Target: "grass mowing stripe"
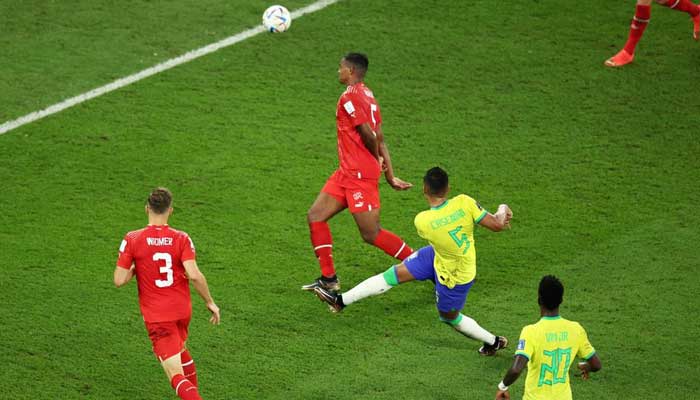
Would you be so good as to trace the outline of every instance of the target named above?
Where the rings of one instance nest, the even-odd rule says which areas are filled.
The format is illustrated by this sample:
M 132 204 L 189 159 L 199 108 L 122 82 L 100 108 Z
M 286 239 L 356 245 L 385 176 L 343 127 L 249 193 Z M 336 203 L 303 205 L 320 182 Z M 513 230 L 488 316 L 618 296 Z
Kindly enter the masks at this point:
M 6 133 L 19 127 L 56 113 L 91 99 L 121 88 L 151 76 L 206 55 L 235 44 L 261 33 L 266 30 L 260 25 L 195 50 L 190 51 L 180 56 L 168 60 L 134 74 L 119 79 L 108 84 L 50 106 L 42 110 L 30 113 L 14 120 L 8 121 L 0 125 L 0 135 Z M 321 0 L 299 9 L 291 13 L 293 19 L 318 11 L 341 0 Z

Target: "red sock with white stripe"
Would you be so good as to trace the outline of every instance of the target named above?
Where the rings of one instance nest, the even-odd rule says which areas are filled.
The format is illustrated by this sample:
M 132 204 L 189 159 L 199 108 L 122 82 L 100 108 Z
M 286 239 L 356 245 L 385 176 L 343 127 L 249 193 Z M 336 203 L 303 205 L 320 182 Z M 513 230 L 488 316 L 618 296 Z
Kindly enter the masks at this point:
M 322 275 L 329 278 L 335 276 L 335 272 L 332 254 L 332 238 L 329 226 L 327 222 L 310 222 L 309 224 L 311 241 L 316 255 L 318 259 Z
M 186 378 L 182 374 L 178 374 L 173 376 L 171 380 L 171 385 L 175 390 L 178 397 L 183 400 L 203 400 L 200 396 L 196 387 Z
M 631 24 L 628 40 L 623 48 L 628 54 L 633 55 L 637 44 L 641 38 L 650 18 L 650 13 L 651 7 L 647 5 L 637 5 L 634 17 Z
M 402 261 L 414 252 L 401 238 L 389 231 L 381 229 L 375 239 L 373 245 L 381 249 L 390 256 Z
M 700 14 L 700 8 L 691 1 L 689 0 L 669 0 L 662 5 L 678 11 L 687 12 L 690 16 L 694 17 Z
M 195 364 L 188 350 L 186 350 L 181 353 L 181 361 L 184 373 L 185 378 L 191 382 L 194 386 L 198 386 L 197 381 L 196 369 Z

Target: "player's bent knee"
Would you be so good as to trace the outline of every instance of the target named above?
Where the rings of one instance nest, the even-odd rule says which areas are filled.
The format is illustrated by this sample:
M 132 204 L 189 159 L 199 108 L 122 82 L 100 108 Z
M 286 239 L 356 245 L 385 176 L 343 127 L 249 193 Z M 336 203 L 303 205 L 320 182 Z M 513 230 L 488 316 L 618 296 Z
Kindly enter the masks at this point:
M 374 244 L 379 232 L 379 230 L 370 230 L 362 229 L 360 232 L 362 238 L 366 243 L 370 244 Z
M 162 361 L 161 364 L 165 372 L 169 379 L 172 379 L 172 377 L 179 374 L 183 374 L 183 369 L 180 356 L 180 352 L 174 356 Z
M 312 207 L 307 212 L 307 222 L 311 223 L 314 222 L 320 222 L 320 213 L 318 212 Z
M 454 328 L 454 327 L 460 323 L 463 317 L 462 314 L 458 314 L 455 318 L 449 318 L 445 316 L 442 315 L 439 317 L 440 321 Z
M 383 273 L 383 276 L 386 283 L 391 286 L 396 286 L 400 283 L 398 277 L 396 266 L 392 266 Z

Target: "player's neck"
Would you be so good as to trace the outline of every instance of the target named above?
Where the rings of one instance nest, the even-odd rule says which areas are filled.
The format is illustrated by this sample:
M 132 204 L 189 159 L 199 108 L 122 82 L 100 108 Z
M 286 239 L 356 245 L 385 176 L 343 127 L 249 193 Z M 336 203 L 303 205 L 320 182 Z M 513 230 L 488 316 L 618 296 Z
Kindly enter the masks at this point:
M 446 202 L 448 198 L 444 197 L 428 197 L 428 202 L 431 208 L 436 208 L 440 206 Z
M 168 224 L 168 219 L 167 217 L 159 216 L 149 215 L 148 220 L 148 225 L 153 226 L 163 226 Z
M 559 309 L 558 308 L 554 310 L 550 310 L 543 308 L 541 308 L 541 316 L 544 317 L 556 317 L 560 315 L 559 313 Z
M 352 77 L 348 79 L 347 85 L 349 86 L 353 86 L 359 83 L 362 83 L 363 81 L 363 80 L 359 78 L 354 78 Z

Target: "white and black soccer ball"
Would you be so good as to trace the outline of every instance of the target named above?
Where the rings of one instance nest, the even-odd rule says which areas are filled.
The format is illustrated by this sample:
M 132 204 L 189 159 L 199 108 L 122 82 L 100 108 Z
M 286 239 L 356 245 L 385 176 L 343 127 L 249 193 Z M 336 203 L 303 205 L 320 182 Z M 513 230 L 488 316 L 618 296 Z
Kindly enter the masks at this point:
M 284 32 L 290 28 L 292 21 L 291 14 L 286 7 L 279 5 L 272 5 L 263 12 L 262 20 L 263 25 L 269 32 L 278 33 Z

